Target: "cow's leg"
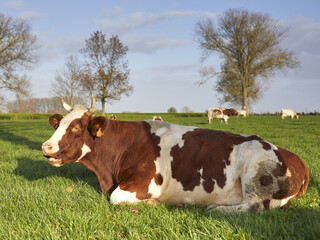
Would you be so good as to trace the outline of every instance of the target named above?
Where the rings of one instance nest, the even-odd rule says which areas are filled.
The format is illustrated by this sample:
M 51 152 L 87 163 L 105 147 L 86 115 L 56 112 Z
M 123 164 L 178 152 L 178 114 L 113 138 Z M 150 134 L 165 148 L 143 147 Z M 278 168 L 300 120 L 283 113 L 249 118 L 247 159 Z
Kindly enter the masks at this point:
M 223 116 L 225 117 L 223 118 L 226 124 L 228 125 L 228 117 Z
M 134 204 L 139 202 L 142 200 L 139 200 L 136 196 L 136 194 L 137 193 L 119 189 L 121 188 L 120 187 L 119 185 L 112 193 L 110 197 L 110 202 L 113 204 L 118 204 L 127 203 Z
M 135 204 L 143 201 L 150 205 L 156 206 L 160 203 L 159 202 L 157 199 L 153 198 L 142 200 L 140 200 L 136 198 L 136 194 L 135 192 L 133 193 L 128 191 L 122 190 L 118 187 L 112 192 L 110 199 L 110 202 L 113 204 L 121 204 L 126 203 L 131 204 Z
M 248 202 L 245 202 L 240 204 L 228 206 L 210 206 L 206 209 L 209 211 L 214 210 L 230 212 L 237 212 L 246 211 L 252 208 L 253 204 Z

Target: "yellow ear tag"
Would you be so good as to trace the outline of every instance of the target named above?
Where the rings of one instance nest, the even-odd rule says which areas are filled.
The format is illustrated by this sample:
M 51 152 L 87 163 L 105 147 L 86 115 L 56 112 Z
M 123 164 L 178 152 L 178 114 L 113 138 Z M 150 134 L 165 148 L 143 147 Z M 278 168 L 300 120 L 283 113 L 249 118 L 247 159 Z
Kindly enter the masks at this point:
M 97 137 L 101 137 L 103 134 L 101 130 L 101 128 L 99 128 L 96 135 Z

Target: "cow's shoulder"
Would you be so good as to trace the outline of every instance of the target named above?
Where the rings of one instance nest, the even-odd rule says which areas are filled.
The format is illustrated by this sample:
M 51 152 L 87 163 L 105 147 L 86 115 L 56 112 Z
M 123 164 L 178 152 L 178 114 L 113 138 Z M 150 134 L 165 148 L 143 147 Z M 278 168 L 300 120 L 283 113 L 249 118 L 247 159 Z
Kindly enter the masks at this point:
M 188 126 L 183 126 L 169 123 L 160 121 L 145 120 L 147 121 L 143 121 L 149 125 L 150 125 L 150 132 L 160 137 L 173 137 L 173 135 L 181 136 L 187 132 L 192 131 L 195 129 L 196 129 L 196 127 Z

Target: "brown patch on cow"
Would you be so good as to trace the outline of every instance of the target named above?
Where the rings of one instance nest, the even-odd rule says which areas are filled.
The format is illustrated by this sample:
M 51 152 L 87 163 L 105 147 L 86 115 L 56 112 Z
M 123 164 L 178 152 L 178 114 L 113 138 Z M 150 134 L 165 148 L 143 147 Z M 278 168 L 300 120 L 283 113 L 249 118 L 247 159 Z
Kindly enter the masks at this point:
M 279 163 L 277 163 L 276 167 L 272 172 L 273 176 L 277 177 L 284 176 L 287 170 L 286 166 L 285 166 L 282 161 L 282 165 Z
M 271 145 L 265 141 L 261 140 L 259 141 L 262 145 L 264 150 L 265 149 L 266 150 L 270 150 L 271 149 Z
M 162 185 L 163 181 L 163 178 L 161 174 L 159 172 L 155 177 L 155 183 L 158 185 Z
M 272 176 L 268 175 L 264 175 L 260 177 L 260 182 L 261 186 L 268 186 L 272 184 L 273 183 L 273 179 Z
M 222 111 L 218 109 L 214 109 L 213 112 L 213 113 L 218 114 L 219 114 L 219 115 L 223 113 Z
M 263 201 L 263 203 L 264 209 L 268 209 L 266 210 L 270 209 L 270 199 L 267 199 Z
M 192 191 L 196 186 L 200 186 L 201 179 L 203 179 L 202 185 L 206 192 L 211 193 L 214 189 L 215 183 L 221 188 L 225 187 L 226 177 L 224 170 L 228 164 L 230 165 L 229 157 L 234 145 L 238 145 L 246 141 L 257 140 L 262 140 L 261 138 L 255 135 L 247 137 L 231 133 L 214 130 L 198 129 L 194 129 L 196 130 L 185 133 L 182 137 L 184 141 L 184 145 L 180 148 L 178 144 L 172 147 L 170 154 L 174 158 L 171 164 L 172 172 L 172 177 L 182 184 L 184 191 Z M 199 173 L 202 168 L 202 175 Z
M 233 115 L 237 115 L 239 113 L 234 109 L 224 109 L 223 112 L 223 114 L 229 116 L 229 117 Z
M 288 179 L 284 179 L 286 180 L 278 180 L 277 185 L 278 183 L 279 190 L 275 193 L 272 195 L 273 200 L 274 199 L 282 199 L 287 197 L 290 196 L 289 191 L 289 183 Z
M 60 122 L 63 117 L 63 116 L 59 114 L 55 114 L 49 117 L 49 122 L 56 130 L 59 126 Z

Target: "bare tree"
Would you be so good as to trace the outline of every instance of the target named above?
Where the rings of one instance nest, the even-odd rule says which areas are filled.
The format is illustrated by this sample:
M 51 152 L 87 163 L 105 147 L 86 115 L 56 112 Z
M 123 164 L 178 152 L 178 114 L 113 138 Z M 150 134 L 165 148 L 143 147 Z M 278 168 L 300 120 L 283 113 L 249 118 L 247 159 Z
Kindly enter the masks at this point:
M 115 101 L 120 100 L 121 96 L 124 95 L 128 96 L 133 92 L 133 88 L 129 83 L 129 73 L 128 62 L 126 58 L 128 47 L 124 45 L 119 39 L 118 36 L 113 36 L 108 39 L 105 38 L 105 34 L 99 31 L 95 31 L 86 42 L 86 46 L 81 51 L 86 58 L 85 71 L 85 78 L 83 79 L 83 83 L 84 88 L 94 93 L 101 102 L 102 106 L 102 115 L 105 116 L 105 102 L 111 104 Z
M 52 84 L 52 91 L 54 96 L 59 96 L 59 97 L 63 96 L 65 100 L 69 102 L 72 107 L 74 104 L 74 99 L 76 96 L 78 101 L 81 97 L 81 83 L 83 76 L 82 65 L 77 57 L 71 55 L 71 56 L 67 57 L 66 61 L 65 66 L 61 71 L 57 71 L 55 75 L 55 80 Z M 85 103 L 85 99 L 79 103 L 83 104 Z
M 221 72 L 217 72 L 211 67 L 201 69 L 202 79 L 197 83 L 200 85 L 206 82 L 214 76 L 218 76 L 218 82 L 216 88 L 217 92 L 223 95 L 222 102 L 229 102 L 241 105 L 243 109 L 249 110 L 249 104 L 254 102 L 261 98 L 264 91 L 268 85 L 268 78 L 274 75 L 276 71 L 280 70 L 284 71 L 299 66 L 299 62 L 293 52 L 280 48 L 279 44 L 288 30 L 277 21 L 268 15 L 259 13 L 251 13 L 246 10 L 228 9 L 220 18 L 216 26 L 212 20 L 201 21 L 196 24 L 195 34 L 200 47 L 203 51 L 203 61 L 213 53 L 217 53 L 222 57 Z
M 30 68 L 37 62 L 37 57 L 33 53 L 38 47 L 36 44 L 36 38 L 33 34 L 32 36 L 30 26 L 26 22 L 19 19 L 14 19 L 0 14 L 0 89 L 5 89 L 15 93 L 17 97 L 21 96 L 27 96 L 30 88 L 30 83 L 26 75 L 21 72 L 24 70 Z

